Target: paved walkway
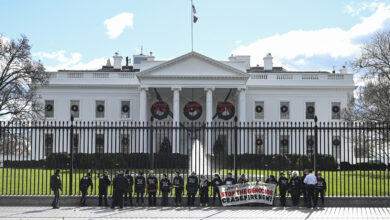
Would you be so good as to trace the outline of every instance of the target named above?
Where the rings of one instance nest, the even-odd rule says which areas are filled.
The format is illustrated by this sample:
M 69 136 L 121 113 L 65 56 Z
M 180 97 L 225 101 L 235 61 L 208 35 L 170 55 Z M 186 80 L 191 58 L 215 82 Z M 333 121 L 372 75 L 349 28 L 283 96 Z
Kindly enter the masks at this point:
M 234 207 L 226 208 L 222 207 L 196 208 L 176 208 L 172 207 L 156 208 L 125 208 L 121 210 L 117 209 L 113 210 L 109 208 L 87 207 L 80 208 L 76 207 L 63 207 L 59 209 L 52 209 L 49 207 L 0 207 L 0 219 L 241 219 L 309 219 L 390 219 L 390 208 L 322 208 L 318 209 L 294 208 L 251 207 Z

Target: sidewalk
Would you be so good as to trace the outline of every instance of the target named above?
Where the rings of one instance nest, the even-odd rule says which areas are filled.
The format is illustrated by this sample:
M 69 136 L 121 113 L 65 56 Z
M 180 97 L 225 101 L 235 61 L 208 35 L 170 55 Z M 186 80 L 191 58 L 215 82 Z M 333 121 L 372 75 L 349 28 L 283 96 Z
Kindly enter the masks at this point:
M 322 208 L 318 209 L 296 208 L 262 207 L 211 207 L 205 208 L 195 207 L 189 208 L 185 207 L 179 208 L 173 207 L 131 208 L 117 209 L 113 210 L 109 208 L 91 207 L 65 207 L 58 209 L 53 209 L 50 207 L 0 207 L 0 219 L 241 219 L 310 219 L 390 219 L 390 208 Z

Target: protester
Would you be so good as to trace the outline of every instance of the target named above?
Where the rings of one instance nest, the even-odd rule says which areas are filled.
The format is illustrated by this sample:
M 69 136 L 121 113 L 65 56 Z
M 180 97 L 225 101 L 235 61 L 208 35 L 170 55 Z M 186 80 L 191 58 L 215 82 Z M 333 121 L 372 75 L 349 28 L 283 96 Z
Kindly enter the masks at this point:
M 148 200 L 149 206 L 156 206 L 156 196 L 158 185 L 158 181 L 156 177 L 154 176 L 154 172 L 152 169 L 150 172 L 149 170 L 149 175 L 147 178 L 147 184 L 146 186 L 148 194 Z
M 304 182 L 305 177 L 308 175 L 308 171 L 310 170 L 306 169 L 305 168 L 303 175 L 301 179 L 301 193 L 303 194 L 304 200 L 304 205 L 307 206 L 308 206 L 308 200 L 307 191 L 307 187 L 305 183 Z
M 315 186 L 315 192 L 314 207 L 318 206 L 317 205 L 318 199 L 319 193 L 321 197 L 321 204 L 324 205 L 324 195 L 326 191 L 327 188 L 325 179 L 322 178 L 322 175 L 319 171 L 317 174 L 317 184 Z
M 242 174 L 238 181 L 238 184 L 244 184 L 248 182 L 248 180 L 246 178 L 245 174 Z
M 91 190 L 93 190 L 93 183 L 91 178 L 91 174 L 90 173 L 86 173 L 88 174 L 82 178 L 81 178 L 79 186 L 79 190 L 81 191 L 82 195 L 81 199 L 80 200 L 80 206 L 85 206 L 86 204 L 86 195 L 87 197 L 89 187 L 91 186 Z
M 310 208 L 314 207 L 315 204 L 314 189 L 317 183 L 317 178 L 312 174 L 312 170 L 309 170 L 308 173 L 309 174 L 305 177 L 304 182 L 306 184 L 307 198 L 307 207 Z
M 163 176 L 161 180 L 160 181 L 160 188 L 159 186 L 160 191 L 162 194 L 162 201 L 161 205 L 163 206 L 167 206 L 168 204 L 168 194 L 172 187 L 169 179 L 168 179 L 166 174 L 163 174 Z
M 277 184 L 279 186 L 280 198 L 280 202 L 282 207 L 285 207 L 286 203 L 286 194 L 288 187 L 288 179 L 286 178 L 284 173 L 282 172 L 280 175 L 279 180 Z
M 298 171 L 293 171 L 292 174 L 292 176 L 289 183 L 289 190 L 291 195 L 293 206 L 298 206 L 299 202 L 300 195 L 301 191 L 301 181 L 299 177 L 298 176 Z
M 175 175 L 175 177 L 173 181 L 173 186 L 175 189 L 175 205 L 177 206 L 181 206 L 181 202 L 182 194 L 184 190 L 184 181 L 182 177 L 181 177 L 179 172 L 176 172 Z
M 58 206 L 59 200 L 59 190 L 63 191 L 62 190 L 62 185 L 60 177 L 60 170 L 58 169 L 56 169 L 55 174 L 52 175 L 50 179 L 50 187 L 53 192 L 54 190 L 54 194 L 55 196 L 53 201 L 52 204 L 53 209 L 57 209 L 60 207 Z
M 136 204 L 138 207 L 141 203 L 142 207 L 144 204 L 143 196 L 145 192 L 146 181 L 144 176 L 143 175 L 143 174 L 140 170 L 137 176 L 134 181 L 135 183 L 136 200 Z
M 128 181 L 124 176 L 123 172 L 119 172 L 116 176 L 113 181 L 114 195 L 115 195 L 114 198 L 111 208 L 116 208 L 114 207 L 118 206 L 121 208 L 123 208 L 123 195 L 126 189 L 128 189 L 129 185 Z
M 132 198 L 133 186 L 134 182 L 129 170 L 126 170 L 125 174 L 125 178 L 127 179 L 129 187 L 125 190 L 124 195 L 124 206 L 128 206 L 127 200 L 129 200 L 129 205 L 132 206 L 133 206 Z
M 200 204 L 200 206 L 208 206 L 209 200 L 209 195 L 208 197 L 210 183 L 204 174 L 202 174 L 199 183 Z
M 99 204 L 97 205 L 102 206 L 103 204 L 103 196 L 104 198 L 104 205 L 107 206 L 108 206 L 107 195 L 107 189 L 110 184 L 111 186 L 111 182 L 108 177 L 108 172 L 106 171 L 104 171 L 103 176 L 102 174 L 99 178 Z
M 275 177 L 273 176 L 275 175 L 270 175 L 266 180 L 265 184 L 266 183 L 273 184 L 277 184 L 277 181 Z
M 221 203 L 221 197 L 219 191 L 219 185 L 220 187 L 223 183 L 219 175 L 217 174 L 215 174 L 215 176 L 211 183 L 211 184 L 213 188 L 213 206 L 215 203 L 216 195 L 218 195 L 219 200 Z
M 186 187 L 187 193 L 187 205 L 189 206 L 193 206 L 195 202 L 195 196 L 198 190 L 199 185 L 198 184 L 198 177 L 197 177 L 195 172 L 193 171 L 189 177 L 187 179 L 187 183 Z
M 224 185 L 231 185 L 236 184 L 236 180 L 233 178 L 232 177 L 232 173 L 229 172 L 227 177 L 224 182 Z

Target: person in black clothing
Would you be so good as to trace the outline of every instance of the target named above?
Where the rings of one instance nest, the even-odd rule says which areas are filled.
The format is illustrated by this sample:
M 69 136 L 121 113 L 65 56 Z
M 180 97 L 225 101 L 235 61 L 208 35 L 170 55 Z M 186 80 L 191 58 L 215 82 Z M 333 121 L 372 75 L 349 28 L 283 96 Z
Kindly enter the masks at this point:
M 248 180 L 246 178 L 245 174 L 242 174 L 238 181 L 238 184 L 244 184 L 248 182 Z
M 325 179 L 322 178 L 322 175 L 319 171 L 317 174 L 317 183 L 315 187 L 315 192 L 314 207 L 318 206 L 317 205 L 319 195 L 320 193 L 322 205 L 324 205 L 324 195 L 326 191 L 327 188 Z
M 107 189 L 110 184 L 111 186 L 111 182 L 108 177 L 108 172 L 106 171 L 104 171 L 103 176 L 102 174 L 99 178 L 99 206 L 102 206 L 103 204 L 102 200 L 104 196 L 104 204 L 106 206 L 108 206 L 107 197 Z
M 115 208 L 115 206 L 120 206 L 118 207 L 123 208 L 123 194 L 124 192 L 129 186 L 127 179 L 124 176 L 123 172 L 120 172 L 114 179 L 113 183 L 114 193 L 115 196 L 111 208 Z
M 154 172 L 152 169 L 150 172 L 149 170 L 149 175 L 146 180 L 147 184 L 146 186 L 147 190 L 149 196 L 148 197 L 149 206 L 156 206 L 156 196 L 158 185 L 158 181 L 156 177 L 154 176 Z
M 279 186 L 280 198 L 281 205 L 283 208 L 286 204 L 286 194 L 288 187 L 288 180 L 285 176 L 284 173 L 280 173 L 280 177 L 277 185 Z
M 195 202 L 195 196 L 198 190 L 198 177 L 197 177 L 195 172 L 193 171 L 189 177 L 187 179 L 187 183 L 186 187 L 187 193 L 187 205 L 189 206 L 193 206 Z
M 89 187 L 91 186 L 91 192 L 93 189 L 93 183 L 91 178 L 91 174 L 89 173 L 88 172 L 86 177 L 85 175 L 80 181 L 79 188 L 80 192 L 81 190 L 82 196 L 80 200 L 80 204 L 81 206 L 85 206 L 86 204 L 86 195 L 87 197 Z
M 205 175 L 201 175 L 201 177 L 199 181 L 199 186 L 200 202 L 200 206 L 208 206 L 209 201 L 209 197 L 208 195 L 210 183 L 206 177 Z
M 299 177 L 298 178 L 298 173 L 297 171 L 293 171 L 292 174 L 292 176 L 289 183 L 289 190 L 291 195 L 293 206 L 298 206 L 299 202 L 300 195 L 301 189 L 301 181 Z
M 162 194 L 162 201 L 161 206 L 167 206 L 168 204 L 168 194 L 172 187 L 169 179 L 168 179 L 166 174 L 163 174 L 163 176 L 161 180 L 160 181 L 160 188 L 159 186 L 160 191 Z
M 127 200 L 129 200 L 130 207 L 131 206 L 133 206 L 132 198 L 133 186 L 133 177 L 131 175 L 129 170 L 126 170 L 125 174 L 125 178 L 126 178 L 129 184 L 129 188 L 125 190 L 124 197 L 124 206 L 128 206 Z
M 265 183 L 273 184 L 277 184 L 277 181 L 275 177 L 273 176 L 275 175 L 271 175 L 266 179 Z
M 215 176 L 211 183 L 211 184 L 213 188 L 213 206 L 215 203 L 216 195 L 218 195 L 219 200 L 221 203 L 221 197 L 219 191 L 219 185 L 220 187 L 223 183 L 219 175 L 217 174 L 215 174 Z
M 173 181 L 173 188 L 175 188 L 175 205 L 177 206 L 181 206 L 181 202 L 182 194 L 184 190 L 184 181 L 182 177 L 181 177 L 179 172 L 176 172 L 175 177 Z
M 306 207 L 308 203 L 307 188 L 306 184 L 304 182 L 305 177 L 308 175 L 309 171 L 308 169 L 305 169 L 303 175 L 301 179 L 301 192 L 303 195 L 304 200 L 304 204 Z
M 136 198 L 136 204 L 138 207 L 141 203 L 142 207 L 144 204 L 143 196 L 145 192 L 146 181 L 144 175 L 143 177 L 143 173 L 140 171 L 134 181 L 135 182 L 135 186 Z
M 55 174 L 51 176 L 50 181 L 50 187 L 53 192 L 54 190 L 54 194 L 55 196 L 53 201 L 52 204 L 53 209 L 57 209 L 60 207 L 58 206 L 59 200 L 59 190 L 63 191 L 62 190 L 62 185 L 61 180 L 59 174 L 60 176 L 60 170 L 58 169 L 56 169 Z
M 228 177 L 225 179 L 224 184 L 225 185 L 231 185 L 236 184 L 236 180 L 233 178 L 232 177 L 232 173 L 228 173 Z

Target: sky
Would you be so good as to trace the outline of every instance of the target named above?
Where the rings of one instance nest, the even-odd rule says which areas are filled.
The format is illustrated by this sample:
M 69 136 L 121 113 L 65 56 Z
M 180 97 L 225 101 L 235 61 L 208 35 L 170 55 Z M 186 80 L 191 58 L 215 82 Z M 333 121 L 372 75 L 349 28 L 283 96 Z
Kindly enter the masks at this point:
M 390 29 L 390 0 L 329 0 L 323 1 L 315 0 L 192 0 L 197 12 L 198 22 L 193 25 L 195 51 L 218 60 L 226 60 L 231 55 L 251 55 L 251 65 L 263 65 L 263 58 L 266 53 L 272 53 L 275 65 L 284 67 L 289 70 L 333 70 L 333 65 L 337 72 L 344 65 L 359 55 L 360 48 L 376 32 Z M 64 69 L 99 69 L 116 52 L 125 57 L 140 53 L 142 47 L 145 54 L 152 51 L 157 60 L 171 59 L 191 51 L 191 0 L 112 0 L 108 1 L 98 0 L 0 0 L 0 34 L 7 39 L 17 39 L 22 33 L 28 37 L 32 46 L 33 59 L 40 60 L 49 71 Z

